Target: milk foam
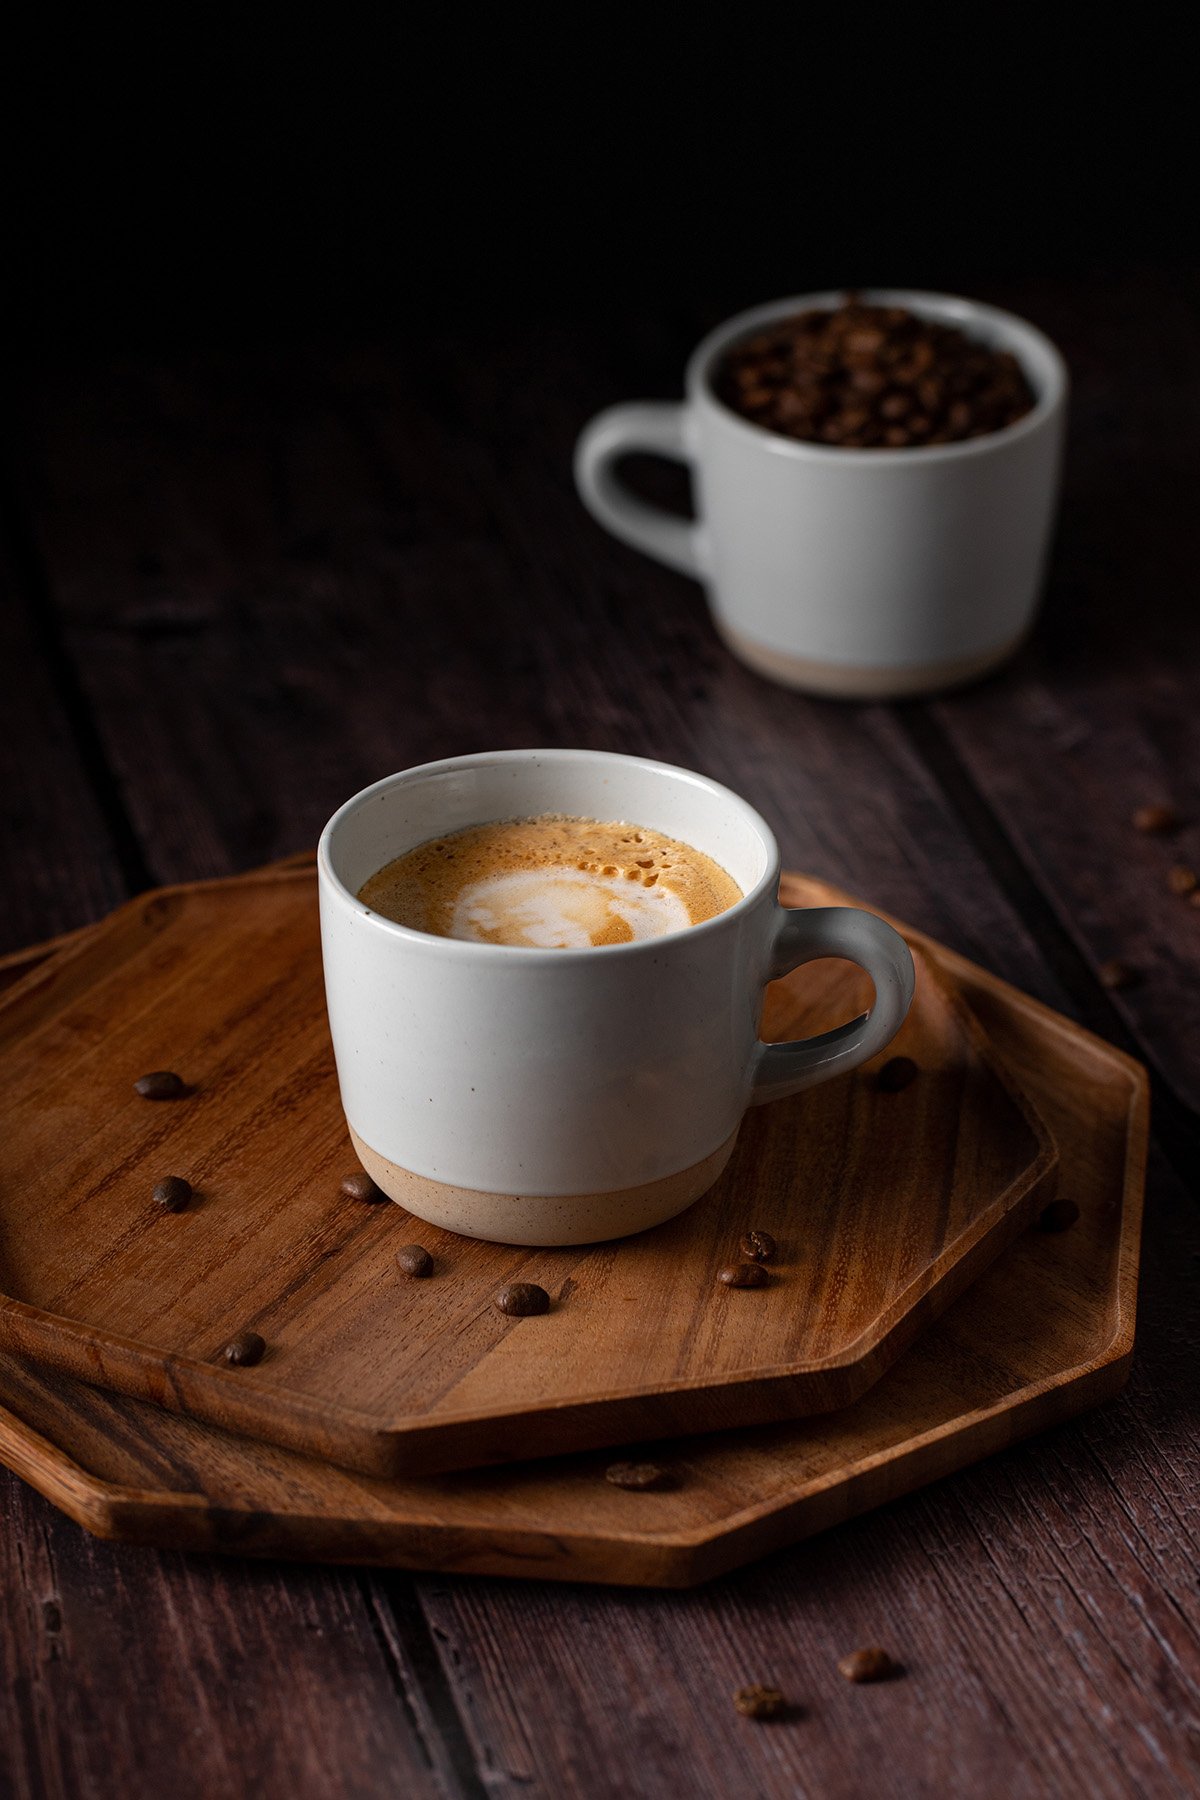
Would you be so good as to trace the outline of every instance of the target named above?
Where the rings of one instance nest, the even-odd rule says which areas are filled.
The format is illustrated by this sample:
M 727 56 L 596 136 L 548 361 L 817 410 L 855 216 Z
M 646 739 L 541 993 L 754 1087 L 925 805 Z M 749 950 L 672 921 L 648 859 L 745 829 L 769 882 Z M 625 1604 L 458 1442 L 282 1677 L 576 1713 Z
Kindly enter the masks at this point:
M 471 883 L 461 891 L 454 906 L 449 935 L 456 938 L 544 948 L 586 948 L 606 942 L 643 940 L 686 929 L 693 922 L 684 900 L 663 883 L 648 889 L 629 879 L 567 868 L 503 872 Z
M 358 892 L 365 904 L 403 926 L 437 935 L 517 947 L 580 949 L 623 944 L 682 931 L 727 910 L 741 898 L 741 890 L 728 873 L 703 852 L 641 824 L 548 814 L 482 824 L 422 843 L 376 872 Z

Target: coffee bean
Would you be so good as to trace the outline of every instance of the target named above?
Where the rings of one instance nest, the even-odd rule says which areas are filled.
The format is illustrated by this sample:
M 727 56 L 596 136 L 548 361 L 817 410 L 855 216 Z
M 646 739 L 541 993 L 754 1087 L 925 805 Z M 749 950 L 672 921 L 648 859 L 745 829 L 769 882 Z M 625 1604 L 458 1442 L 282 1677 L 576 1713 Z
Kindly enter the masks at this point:
M 186 1087 L 181 1077 L 173 1071 L 162 1070 L 151 1072 L 140 1077 L 134 1083 L 135 1091 L 142 1097 L 149 1100 L 166 1100 L 182 1097 L 186 1092 Z
M 740 1288 L 756 1288 L 766 1285 L 768 1278 L 766 1270 L 759 1261 L 745 1261 L 729 1265 L 720 1270 L 717 1278 L 719 1282 L 729 1287 Z
M 868 1647 L 855 1652 L 838 1661 L 838 1670 L 849 1681 L 855 1683 L 867 1683 L 880 1681 L 897 1672 L 897 1666 L 887 1652 L 877 1647 Z
M 1121 991 L 1136 985 L 1139 978 L 1136 970 L 1122 960 L 1115 958 L 1106 961 L 1100 966 L 1099 974 L 1102 985 L 1107 989 L 1114 991 Z
M 880 393 L 886 385 L 887 377 L 880 369 L 868 367 L 858 367 L 853 370 L 850 377 L 850 384 L 856 392 L 874 396 Z
M 786 1700 L 781 1690 L 772 1686 L 753 1684 L 737 1689 L 733 1695 L 733 1704 L 737 1712 L 744 1717 L 760 1721 L 779 1718 L 786 1709 Z
M 507 1284 L 499 1289 L 494 1297 L 494 1304 L 501 1312 L 513 1317 L 524 1317 L 544 1314 L 549 1311 L 550 1301 L 547 1291 L 537 1284 L 519 1281 Z
M 1045 1233 L 1060 1233 L 1067 1230 L 1075 1224 L 1080 1216 L 1080 1210 L 1077 1204 L 1069 1200 L 1060 1199 L 1050 1203 L 1041 1213 L 1038 1221 L 1039 1227 Z
M 347 1199 L 370 1204 L 376 1204 L 387 1201 L 389 1197 L 364 1170 L 359 1170 L 345 1176 L 340 1183 L 340 1191 Z
M 1023 417 L 1034 405 L 1034 395 L 1015 356 L 972 341 L 956 327 L 923 318 L 902 308 L 872 306 L 850 299 L 838 309 L 817 309 L 777 321 L 732 346 L 717 369 L 714 384 L 721 400 L 759 425 L 788 437 L 850 449 L 961 441 L 999 430 Z
M 919 1072 L 916 1064 L 909 1057 L 900 1056 L 889 1059 L 876 1074 L 875 1086 L 882 1091 L 890 1093 L 900 1092 L 913 1082 Z
M 634 1491 L 660 1491 L 674 1485 L 670 1472 L 661 1466 L 651 1462 L 638 1463 L 630 1462 L 620 1462 L 610 1465 L 605 1471 L 605 1480 L 617 1488 Z
M 1154 835 L 1164 835 L 1176 831 L 1182 822 L 1177 809 L 1167 803 L 1153 803 L 1137 808 L 1132 817 L 1132 823 L 1135 829 L 1142 833 Z
M 1200 880 L 1194 870 L 1184 865 L 1176 865 L 1168 873 L 1167 882 L 1171 892 L 1181 897 L 1190 896 L 1200 884 Z
M 418 1243 L 402 1246 L 396 1253 L 396 1261 L 401 1271 L 410 1277 L 418 1279 L 428 1277 L 433 1269 L 433 1259 L 430 1253 Z
M 252 1366 L 260 1362 L 266 1351 L 266 1342 L 257 1332 L 247 1330 L 237 1334 L 225 1344 L 219 1354 L 226 1363 L 235 1366 Z
M 178 1213 L 185 1209 L 193 1194 L 192 1186 L 184 1177 L 170 1176 L 158 1182 L 152 1192 L 152 1199 L 169 1212 Z
M 748 1232 L 742 1237 L 739 1247 L 742 1256 L 756 1262 L 768 1262 L 776 1256 L 778 1248 L 777 1242 L 772 1235 L 764 1231 L 756 1229 Z

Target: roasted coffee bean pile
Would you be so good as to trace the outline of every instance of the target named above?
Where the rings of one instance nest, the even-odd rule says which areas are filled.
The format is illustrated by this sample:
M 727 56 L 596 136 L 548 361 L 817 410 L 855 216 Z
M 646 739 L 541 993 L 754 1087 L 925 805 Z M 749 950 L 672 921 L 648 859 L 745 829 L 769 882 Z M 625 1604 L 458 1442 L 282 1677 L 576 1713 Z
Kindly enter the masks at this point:
M 815 310 L 777 320 L 735 345 L 725 356 L 714 377 L 717 395 L 734 411 L 769 430 L 794 439 L 847 448 L 905 448 L 956 442 L 988 435 L 1013 424 L 1032 409 L 1035 399 L 1016 357 L 973 341 L 956 328 L 920 317 L 901 307 L 870 306 L 851 300 L 837 310 Z

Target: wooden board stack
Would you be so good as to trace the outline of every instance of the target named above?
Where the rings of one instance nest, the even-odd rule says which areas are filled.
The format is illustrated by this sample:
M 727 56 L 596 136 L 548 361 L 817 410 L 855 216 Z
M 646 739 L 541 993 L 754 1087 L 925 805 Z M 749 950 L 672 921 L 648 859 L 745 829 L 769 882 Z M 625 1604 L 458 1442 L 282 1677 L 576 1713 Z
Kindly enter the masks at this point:
M 393 1207 L 354 1207 L 337 1192 L 350 1163 L 324 1026 L 311 873 L 299 868 L 152 895 L 23 965 L 0 1010 L 0 1052 L 17 1126 L 3 1155 L 0 1333 L 0 1455 L 75 1517 L 109 1536 L 248 1552 L 655 1584 L 691 1582 L 890 1497 L 1115 1390 L 1130 1353 L 1146 1121 L 1145 1076 L 1136 1063 L 916 934 L 920 1000 L 894 1052 L 912 1056 L 921 1074 L 902 1094 L 880 1090 L 872 1070 L 752 1114 L 723 1183 L 680 1220 L 624 1244 L 540 1253 L 469 1242 L 425 1228 Z M 764 1029 L 775 1038 L 820 1029 L 859 1007 L 854 977 L 831 963 L 807 969 L 771 990 Z M 713 1282 L 744 1229 L 759 1226 L 781 1241 L 768 1288 L 730 1293 Z M 716 1432 L 645 1450 L 669 1471 L 661 1490 L 630 1494 L 603 1480 L 620 1441 Z M 505 1320 L 490 1303 L 496 1285 L 515 1278 L 540 1280 L 557 1298 L 545 1319 Z M 1083 1216 L 1070 1232 L 1014 1237 L 1045 1205 L 1056 1178 Z M 194 1090 L 185 1101 L 149 1104 L 132 1093 L 137 1073 L 177 1066 Z M 258 1368 L 221 1368 L 211 1358 L 234 1329 L 257 1329 L 271 1348 Z M 183 1214 L 165 1215 L 148 1198 L 155 1179 L 185 1173 L 201 1198 Z M 408 1283 L 394 1268 L 394 1248 L 417 1236 L 434 1252 L 435 1277 Z M 844 902 L 824 885 L 788 877 L 789 904 Z M 553 1454 L 557 1462 L 494 1470 L 478 1465 Z M 814 1423 L 763 1423 L 838 1409 Z

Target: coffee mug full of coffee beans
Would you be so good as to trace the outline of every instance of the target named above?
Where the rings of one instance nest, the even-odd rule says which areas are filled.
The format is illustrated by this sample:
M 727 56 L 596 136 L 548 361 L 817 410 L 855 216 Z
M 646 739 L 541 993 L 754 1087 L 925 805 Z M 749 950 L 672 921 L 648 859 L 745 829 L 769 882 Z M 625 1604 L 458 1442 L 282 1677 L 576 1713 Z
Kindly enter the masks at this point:
M 877 916 L 847 907 L 788 910 L 778 904 L 780 857 L 771 829 L 745 801 L 703 775 L 626 755 L 569 749 L 466 754 L 384 778 L 346 802 L 325 827 L 317 856 L 327 1005 L 343 1105 L 356 1151 L 369 1175 L 393 1199 L 420 1218 L 462 1234 L 516 1244 L 575 1244 L 619 1237 L 657 1224 L 688 1207 L 719 1178 L 747 1106 L 787 1096 L 854 1068 L 889 1043 L 908 1012 L 915 977 L 905 941 Z M 763 990 L 770 979 L 821 957 L 849 958 L 869 972 L 876 995 L 869 1013 L 817 1038 L 768 1046 L 757 1037 Z
M 689 360 L 685 402 L 617 405 L 592 420 L 578 439 L 576 485 L 587 508 L 614 535 L 705 584 L 716 628 L 736 655 L 757 671 L 798 689 L 844 698 L 898 698 L 968 682 L 1002 662 L 1026 636 L 1036 611 L 1056 509 L 1068 382 L 1062 358 L 1042 332 L 1005 311 L 964 299 L 909 290 L 874 290 L 847 297 L 833 292 L 800 296 L 747 311 L 711 332 Z M 689 521 L 644 503 L 617 478 L 619 458 L 636 451 L 680 459 L 692 469 L 697 517 Z

